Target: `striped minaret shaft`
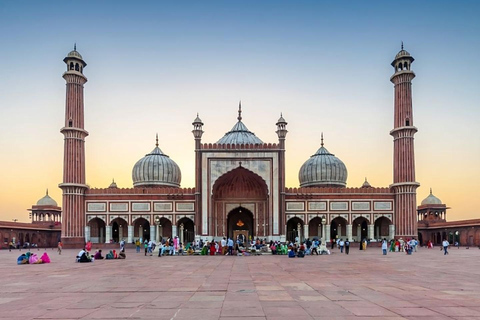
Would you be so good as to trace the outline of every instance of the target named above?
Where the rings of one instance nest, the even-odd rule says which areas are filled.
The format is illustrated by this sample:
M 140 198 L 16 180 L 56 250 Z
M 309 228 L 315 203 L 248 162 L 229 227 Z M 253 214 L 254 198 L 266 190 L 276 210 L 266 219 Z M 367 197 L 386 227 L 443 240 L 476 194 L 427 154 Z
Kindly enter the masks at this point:
M 395 212 L 394 216 L 395 232 L 396 238 L 405 238 L 417 237 L 416 200 L 416 190 L 419 185 L 415 180 L 414 139 L 414 134 L 418 131 L 413 122 L 412 94 L 411 83 L 416 74 L 410 69 L 414 58 L 404 49 L 402 43 L 402 49 L 396 56 L 392 64 L 395 70 L 390 80 L 394 85 L 394 129 L 389 133 L 393 136 L 394 144 L 393 183 L 391 186 L 395 194 Z
M 84 238 L 85 222 L 85 204 L 84 195 L 87 188 L 85 176 L 85 137 L 88 136 L 88 132 L 84 130 L 84 98 L 83 89 L 87 79 L 83 74 L 83 70 L 86 65 L 81 56 L 75 49 L 68 54 L 64 61 L 67 65 L 67 71 L 63 74 L 66 84 L 65 125 L 60 131 L 64 136 L 64 157 L 63 182 L 59 186 L 63 192 L 62 235 L 62 241 L 66 247 L 77 247 L 82 246 L 85 242 Z

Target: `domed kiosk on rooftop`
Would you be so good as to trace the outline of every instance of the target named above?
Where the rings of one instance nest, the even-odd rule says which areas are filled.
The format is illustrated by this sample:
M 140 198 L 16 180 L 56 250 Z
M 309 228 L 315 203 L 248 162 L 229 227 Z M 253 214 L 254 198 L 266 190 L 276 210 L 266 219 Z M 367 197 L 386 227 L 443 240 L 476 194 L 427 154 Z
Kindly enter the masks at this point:
M 432 194 L 432 190 L 430 187 L 430 193 L 421 203 L 421 205 L 437 205 L 442 204 L 442 201 L 438 198 Z
M 222 138 L 217 141 L 217 144 L 237 144 L 235 145 L 244 144 L 263 144 L 263 141 L 260 139 L 243 124 L 242 119 L 241 112 L 242 114 L 241 105 L 241 101 L 239 104 L 238 116 L 237 119 L 238 121 L 230 131 L 225 134 Z
M 345 164 L 333 154 L 332 154 L 324 147 L 323 138 L 323 133 L 322 133 L 320 149 L 305 162 L 300 169 L 299 176 L 300 187 L 338 187 L 342 188 L 346 187 L 346 182 L 348 174 Z
M 165 154 L 161 150 L 158 146 L 158 136 L 157 134 L 156 142 L 156 146 L 152 151 L 152 152 L 146 155 L 135 164 L 132 171 L 133 187 L 174 187 L 179 188 L 181 181 L 181 171 L 177 164 Z
M 58 207 L 58 205 L 56 201 L 52 198 L 50 197 L 48 193 L 48 189 L 47 188 L 46 195 L 37 201 L 36 205 L 39 206 L 49 206 Z

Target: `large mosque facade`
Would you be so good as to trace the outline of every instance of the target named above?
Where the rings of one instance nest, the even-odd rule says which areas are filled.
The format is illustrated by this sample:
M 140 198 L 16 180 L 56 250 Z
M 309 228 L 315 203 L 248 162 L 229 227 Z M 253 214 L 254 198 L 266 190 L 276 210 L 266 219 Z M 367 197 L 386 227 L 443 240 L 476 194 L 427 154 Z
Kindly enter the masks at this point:
M 390 80 L 394 85 L 394 126 L 390 133 L 393 137 L 394 151 L 393 180 L 391 186 L 373 187 L 366 181 L 361 187 L 347 187 L 347 169 L 344 163 L 326 148 L 322 136 L 319 149 L 299 168 L 299 188 L 285 187 L 285 141 L 287 137 L 287 121 L 281 116 L 276 122 L 278 141 L 265 142 L 248 129 L 244 122 L 240 104 L 237 118 L 231 130 L 215 142 L 202 141 L 204 122 L 197 116 L 193 123 L 195 162 L 195 187 L 181 188 L 181 171 L 176 162 L 161 150 L 157 140 L 154 149 L 135 164 L 132 171 L 133 188 L 118 188 L 114 182 L 107 188 L 89 188 L 86 183 L 85 158 L 85 139 L 88 135 L 84 125 L 84 107 L 83 90 L 87 79 L 83 73 L 86 63 L 75 48 L 64 60 L 68 70 L 62 75 L 66 82 L 65 124 L 61 131 L 64 136 L 64 160 L 63 181 L 59 186 L 63 191 L 62 240 L 65 246 L 81 246 L 89 240 L 95 243 L 110 243 L 124 239 L 130 243 L 138 239 L 156 239 L 177 236 L 183 241 L 229 237 L 263 238 L 283 241 L 296 238 L 348 238 L 352 240 L 417 237 L 416 189 L 419 185 L 415 180 L 414 149 L 414 135 L 417 130 L 413 121 L 411 82 L 415 75 L 410 66 L 414 59 L 403 47 L 392 63 L 395 71 Z

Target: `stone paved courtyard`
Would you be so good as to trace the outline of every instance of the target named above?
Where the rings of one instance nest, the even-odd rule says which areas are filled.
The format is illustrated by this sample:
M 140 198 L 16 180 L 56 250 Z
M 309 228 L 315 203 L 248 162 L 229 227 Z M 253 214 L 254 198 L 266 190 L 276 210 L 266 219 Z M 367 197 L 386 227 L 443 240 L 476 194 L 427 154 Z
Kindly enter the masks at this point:
M 127 249 L 127 260 L 110 260 L 84 264 L 74 263 L 74 257 L 79 250 L 65 250 L 60 257 L 55 251 L 48 250 L 53 263 L 42 265 L 15 265 L 19 252 L 0 251 L 1 276 L 0 319 L 246 319 L 422 319 L 480 319 L 480 249 L 450 248 L 451 253 L 446 257 L 437 248 L 432 250 L 422 249 L 410 257 L 400 252 L 382 256 L 380 248 L 369 248 L 365 253 L 354 246 L 348 256 L 335 250 L 331 256 L 309 256 L 303 259 L 269 255 L 244 257 L 216 256 L 150 257 Z

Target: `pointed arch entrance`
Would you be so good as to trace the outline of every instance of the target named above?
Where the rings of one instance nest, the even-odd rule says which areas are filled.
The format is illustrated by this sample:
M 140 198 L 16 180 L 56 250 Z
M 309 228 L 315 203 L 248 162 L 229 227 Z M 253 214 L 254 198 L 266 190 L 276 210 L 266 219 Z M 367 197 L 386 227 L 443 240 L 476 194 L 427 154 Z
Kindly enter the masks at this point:
M 227 226 L 228 224 L 228 237 L 234 240 L 240 239 L 243 244 L 245 241 L 253 239 L 255 237 L 254 230 L 254 221 L 252 212 L 247 209 L 242 207 L 239 207 L 229 212 L 228 217 Z
M 222 175 L 216 180 L 213 186 L 212 193 L 213 216 L 210 222 L 214 237 L 234 237 L 234 230 L 248 232 L 247 238 L 264 237 L 270 234 L 268 198 L 269 198 L 268 186 L 264 180 L 257 174 L 241 166 L 240 166 Z M 237 225 L 240 219 L 244 225 L 241 226 Z

